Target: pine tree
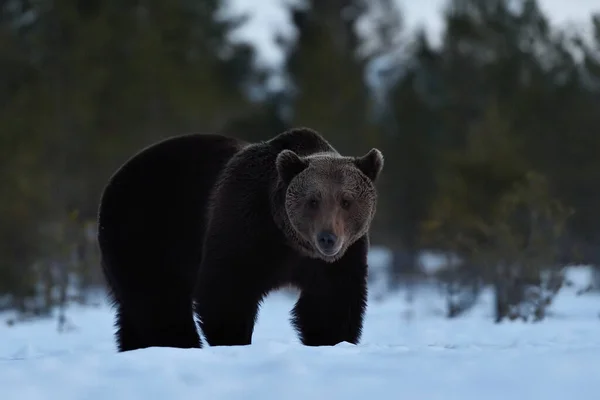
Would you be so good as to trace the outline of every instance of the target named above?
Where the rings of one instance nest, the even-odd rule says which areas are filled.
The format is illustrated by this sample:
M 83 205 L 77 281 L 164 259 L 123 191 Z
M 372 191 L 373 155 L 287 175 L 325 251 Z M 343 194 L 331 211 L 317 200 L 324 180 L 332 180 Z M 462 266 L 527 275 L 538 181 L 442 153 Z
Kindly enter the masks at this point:
M 341 153 L 360 155 L 376 143 L 372 126 L 369 122 L 370 100 L 365 80 L 365 60 L 360 58 L 358 52 L 360 40 L 356 32 L 356 22 L 366 9 L 363 2 L 358 0 L 335 0 L 326 2 L 313 0 L 308 2 L 308 8 L 292 8 L 292 19 L 298 33 L 296 43 L 288 50 L 285 67 L 293 88 L 290 106 L 292 115 L 290 125 L 311 127 L 323 133 Z
M 430 243 L 462 259 L 463 263 L 448 277 L 447 288 L 455 292 L 457 280 L 466 285 L 466 291 L 472 291 L 473 284 L 481 281 L 492 283 L 496 294 L 496 322 L 506 318 L 543 319 L 545 308 L 561 286 L 561 277 L 557 268 L 557 246 L 562 235 L 564 226 L 571 213 L 552 194 L 543 175 L 533 170 L 525 156 L 523 141 L 516 136 L 509 113 L 496 104 L 488 109 L 481 120 L 473 124 L 467 135 L 467 143 L 464 150 L 451 152 L 439 177 L 439 191 L 431 209 L 430 219 L 424 227 Z M 448 296 L 448 316 L 456 314 L 456 305 L 452 296 Z M 543 272 L 550 272 L 552 279 L 543 280 Z
M 218 0 L 164 2 L 153 0 L 138 2 L 110 0 L 104 1 L 17 1 L 2 7 L 0 14 L 0 42 L 4 51 L 0 54 L 0 74 L 10 79 L 0 81 L 0 176 L 7 193 L 0 201 L 0 273 L 10 275 L 10 282 L 0 290 L 17 290 L 30 296 L 35 283 L 33 265 L 41 262 L 60 262 L 65 255 L 60 249 L 85 242 L 84 238 L 64 237 L 69 243 L 58 243 L 54 246 L 41 246 L 55 242 L 45 239 L 59 237 L 57 230 L 69 224 L 72 213 L 80 214 L 82 226 L 95 219 L 99 196 L 106 181 L 118 166 L 140 148 L 164 137 L 181 133 L 218 131 L 231 118 L 242 114 L 253 107 L 246 94 L 247 84 L 255 78 L 253 49 L 247 44 L 232 44 L 227 36 L 243 19 L 222 18 L 219 14 L 223 2 Z
M 385 195 L 382 200 L 385 216 L 382 228 L 387 233 L 389 246 L 394 251 L 390 284 L 395 287 L 400 283 L 402 274 L 407 277 L 417 271 L 417 261 L 420 248 L 420 226 L 427 213 L 433 192 L 437 153 L 440 129 L 437 106 L 431 96 L 434 91 L 431 86 L 435 84 L 435 75 L 438 61 L 437 56 L 430 46 L 422 31 L 417 37 L 412 50 L 412 60 L 398 60 L 396 64 L 389 67 L 388 74 L 399 77 L 390 84 L 386 98 L 387 117 L 382 120 L 386 134 L 383 142 L 385 150 L 391 154 L 386 164 L 387 172 L 382 190 Z

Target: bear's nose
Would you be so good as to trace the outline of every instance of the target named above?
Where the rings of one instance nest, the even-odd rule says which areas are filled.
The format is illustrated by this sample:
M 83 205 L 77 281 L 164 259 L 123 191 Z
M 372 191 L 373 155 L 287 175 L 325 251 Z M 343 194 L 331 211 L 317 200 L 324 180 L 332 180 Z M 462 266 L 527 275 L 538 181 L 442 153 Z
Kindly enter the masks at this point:
M 336 244 L 337 240 L 337 236 L 333 233 L 329 231 L 321 231 L 317 236 L 317 241 L 320 248 L 322 250 L 325 252 L 331 252 Z

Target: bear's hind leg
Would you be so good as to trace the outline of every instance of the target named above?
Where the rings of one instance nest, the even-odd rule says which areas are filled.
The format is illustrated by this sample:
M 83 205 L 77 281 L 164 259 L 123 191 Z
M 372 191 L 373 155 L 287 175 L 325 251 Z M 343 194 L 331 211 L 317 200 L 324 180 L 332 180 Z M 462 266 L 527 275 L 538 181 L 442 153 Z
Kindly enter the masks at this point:
M 119 352 L 129 351 L 147 347 L 142 337 L 136 331 L 135 323 L 121 305 L 119 305 L 116 314 L 116 321 L 115 325 L 117 329 L 115 334 L 116 344 Z
M 136 301 L 135 306 L 126 307 L 120 305 L 117 314 L 117 325 L 118 329 L 116 335 L 119 351 L 126 351 L 143 348 L 153 347 L 200 348 L 201 343 L 194 320 L 191 305 L 191 300 L 185 304 L 175 304 L 171 301 L 165 301 L 159 304 L 160 296 L 156 298 L 142 302 Z

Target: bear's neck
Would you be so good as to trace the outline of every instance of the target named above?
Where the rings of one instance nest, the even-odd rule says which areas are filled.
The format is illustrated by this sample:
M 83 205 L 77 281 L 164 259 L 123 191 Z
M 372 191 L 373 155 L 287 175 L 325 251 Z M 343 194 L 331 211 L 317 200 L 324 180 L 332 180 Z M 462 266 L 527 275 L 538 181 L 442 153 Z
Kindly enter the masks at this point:
M 312 257 L 314 252 L 310 243 L 309 243 L 300 236 L 293 227 L 285 210 L 285 197 L 287 186 L 278 179 L 272 187 L 270 192 L 271 214 L 276 225 L 284 237 L 286 243 L 292 248 L 304 255 Z

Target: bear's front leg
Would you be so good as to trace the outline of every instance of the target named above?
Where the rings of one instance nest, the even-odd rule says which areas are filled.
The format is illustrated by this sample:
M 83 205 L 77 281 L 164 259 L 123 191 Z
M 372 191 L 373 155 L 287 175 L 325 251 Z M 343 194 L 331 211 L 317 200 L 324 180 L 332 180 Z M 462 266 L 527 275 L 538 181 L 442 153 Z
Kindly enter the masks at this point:
M 361 336 L 364 316 L 367 300 L 367 263 L 368 241 L 366 237 L 353 244 L 339 261 L 330 264 L 323 261 L 307 259 L 296 272 L 295 283 L 301 288 L 301 295 L 292 312 L 292 322 L 299 334 L 303 344 L 310 346 L 335 345 L 345 341 L 357 345 Z
M 204 256 L 198 275 L 194 293 L 194 312 L 199 321 L 199 326 L 210 346 L 250 345 L 260 303 L 270 290 L 277 286 L 274 271 L 278 269 L 282 251 L 280 246 L 267 247 L 259 240 L 263 235 L 249 236 L 243 241 L 231 240 L 228 229 L 223 229 L 224 234 L 215 234 L 208 238 L 204 250 Z
M 199 321 L 199 326 L 210 346 L 219 346 L 250 345 L 260 302 L 263 296 L 260 289 L 250 283 L 245 277 L 243 271 L 253 267 L 248 265 L 233 254 L 217 260 L 210 257 L 203 262 L 203 269 L 199 275 L 194 297 L 194 311 Z

